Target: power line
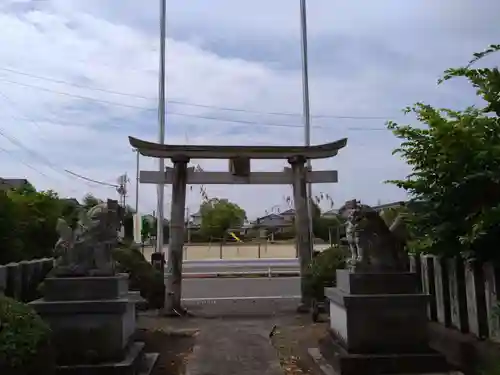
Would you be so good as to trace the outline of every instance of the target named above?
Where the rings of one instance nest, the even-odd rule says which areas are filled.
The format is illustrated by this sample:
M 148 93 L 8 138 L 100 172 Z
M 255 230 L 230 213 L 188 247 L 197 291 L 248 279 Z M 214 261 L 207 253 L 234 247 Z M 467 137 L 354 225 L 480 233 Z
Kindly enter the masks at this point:
M 51 162 L 40 154 L 30 149 L 23 144 L 16 138 L 12 136 L 8 135 L 2 130 L 0 128 L 0 136 L 4 137 L 9 141 L 32 155 L 36 158 L 43 160 L 46 165 L 57 173 L 62 174 L 62 172 L 55 167 Z M 101 185 L 113 187 L 118 186 L 104 182 L 95 180 L 81 175 L 71 171 L 67 169 L 61 169 L 66 173 L 78 178 L 83 179 L 90 182 Z M 30 166 L 23 162 L 23 164 L 27 166 L 32 169 L 35 169 L 31 166 Z M 45 177 L 49 177 L 43 173 Z
M 110 187 L 116 188 L 120 187 L 117 185 L 104 182 L 92 179 L 81 175 L 66 169 L 64 169 L 65 172 L 78 178 L 97 184 Z
M 66 177 L 69 177 L 60 170 L 48 159 L 39 153 L 31 149 L 26 146 L 17 138 L 7 134 L 5 132 L 1 127 L 0 130 L 0 135 L 6 139 L 13 144 L 24 150 L 37 159 L 40 160 L 51 169 L 57 173 L 61 174 Z M 99 181 L 89 178 L 83 176 L 71 171 L 67 169 L 61 169 L 66 173 L 78 178 L 98 184 L 108 186 L 116 187 L 117 186 L 108 183 Z M 33 120 L 25 119 L 31 122 L 35 123 Z M 15 117 L 13 116 L 13 117 L 15 121 Z
M 38 75 L 4 67 L 5 68 L 0 68 L 0 70 L 16 74 L 39 79 L 89 90 L 133 98 L 148 100 L 154 100 L 157 98 L 106 89 L 85 85 L 75 83 L 59 79 Z M 245 109 L 241 108 L 227 107 L 202 104 L 177 100 L 169 99 L 166 101 L 173 104 L 189 106 L 226 111 L 257 114 L 279 116 L 300 117 L 303 115 L 299 113 L 283 112 L 269 112 Z M 324 115 L 311 115 L 311 118 L 336 119 L 350 119 L 369 120 L 386 119 L 393 116 L 374 116 Z
M 51 177 L 44 173 L 39 170 L 31 165 L 25 162 L 19 158 L 15 157 L 10 151 L 0 146 L 0 151 L 1 151 L 5 153 L 28 168 L 40 174 L 41 175 L 46 178 L 51 179 Z
M 49 89 L 42 87 L 5 79 L 1 78 L 0 81 L 31 88 L 79 99 L 91 101 L 104 104 L 113 105 L 129 108 L 147 111 L 156 111 L 156 108 L 146 107 L 122 103 L 75 94 L 62 91 Z M 172 111 L 168 111 L 166 115 L 173 115 L 225 122 L 234 123 L 239 123 L 249 125 L 272 127 L 302 128 L 302 125 L 284 124 L 243 120 L 227 119 L 214 116 L 200 115 L 189 114 Z M 349 127 L 348 130 L 365 131 L 383 131 L 388 130 L 385 128 L 379 128 L 353 127 Z M 312 127 L 316 128 L 331 129 L 331 126 L 321 126 L 315 125 Z M 343 119 L 360 119 L 360 118 L 344 116 Z M 383 119 L 374 117 L 370 118 L 366 117 L 365 119 Z
M 16 105 L 6 94 L 1 91 L 0 90 L 0 95 L 5 101 L 9 102 L 12 106 L 16 106 Z M 41 132 L 41 128 L 38 123 L 35 122 L 29 119 L 25 118 L 25 120 L 32 122 Z
M 24 150 L 34 157 L 43 161 L 43 163 L 47 165 L 48 167 L 58 173 L 60 173 L 60 171 L 55 168 L 44 156 L 32 150 L 27 147 L 20 141 L 16 138 L 7 134 L 0 128 L 0 136 L 4 137 L 6 139 L 13 144 Z

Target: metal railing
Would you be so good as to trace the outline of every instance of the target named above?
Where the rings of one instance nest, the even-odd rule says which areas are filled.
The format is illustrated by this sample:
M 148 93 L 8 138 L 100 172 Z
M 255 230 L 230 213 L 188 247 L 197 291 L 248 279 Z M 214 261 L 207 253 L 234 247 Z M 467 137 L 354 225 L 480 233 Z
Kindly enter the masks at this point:
M 275 275 L 295 276 L 300 274 L 300 267 L 298 259 L 284 259 L 276 258 L 274 259 L 222 260 L 202 260 L 190 261 L 188 260 L 183 262 L 183 276 L 187 278 L 192 277 L 226 277 L 234 275 L 243 276 L 250 276 L 250 275 L 271 277 Z
M 270 267 L 274 268 L 281 267 L 299 267 L 299 260 L 296 258 L 271 258 L 267 259 L 225 259 L 221 260 L 217 259 L 197 260 L 184 260 L 183 263 L 184 267 L 194 267 L 198 268 L 209 267 L 218 267 L 216 266 L 229 267 L 239 268 L 248 267 Z

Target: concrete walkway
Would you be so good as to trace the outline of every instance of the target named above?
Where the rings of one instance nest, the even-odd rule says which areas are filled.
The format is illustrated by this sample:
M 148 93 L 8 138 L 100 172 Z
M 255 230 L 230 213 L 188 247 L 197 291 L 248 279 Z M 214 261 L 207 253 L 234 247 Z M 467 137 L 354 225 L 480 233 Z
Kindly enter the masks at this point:
M 141 328 L 152 330 L 157 329 L 168 332 L 196 332 L 196 341 L 192 352 L 186 358 L 186 375 L 284 375 L 283 370 L 280 365 L 279 354 L 273 345 L 270 334 L 275 326 L 280 327 L 288 324 L 295 319 L 295 311 L 299 301 L 294 298 L 282 298 L 277 300 L 269 299 L 218 300 L 200 301 L 186 301 L 183 305 L 197 317 L 190 318 L 176 318 L 158 317 L 155 312 L 145 312 L 140 314 L 140 324 Z
M 191 356 L 189 357 L 186 369 L 186 375 L 283 375 L 276 351 L 272 346 L 269 336 L 272 326 L 268 327 L 259 321 L 240 321 L 236 324 L 230 320 L 226 321 L 216 321 L 206 328 L 200 330 L 196 345 Z

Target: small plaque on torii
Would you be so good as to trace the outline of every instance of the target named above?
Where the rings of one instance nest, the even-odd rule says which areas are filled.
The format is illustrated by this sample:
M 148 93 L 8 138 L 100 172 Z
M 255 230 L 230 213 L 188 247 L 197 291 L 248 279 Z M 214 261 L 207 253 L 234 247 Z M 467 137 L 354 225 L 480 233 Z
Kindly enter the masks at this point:
M 250 158 L 242 157 L 237 157 L 233 158 L 229 158 L 229 171 L 233 176 L 242 177 L 249 177 L 251 169 Z

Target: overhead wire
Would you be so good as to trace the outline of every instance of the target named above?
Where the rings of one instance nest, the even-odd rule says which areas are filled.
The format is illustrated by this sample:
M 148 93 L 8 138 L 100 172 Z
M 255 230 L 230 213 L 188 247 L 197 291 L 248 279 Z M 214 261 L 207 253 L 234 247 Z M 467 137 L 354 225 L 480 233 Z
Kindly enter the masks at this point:
M 105 89 L 93 86 L 85 85 L 54 78 L 39 75 L 5 67 L 0 67 L 0 71 L 3 71 L 56 83 L 63 84 L 79 88 L 116 95 L 147 100 L 155 100 L 158 98 L 135 94 L 127 93 L 120 91 Z M 281 116 L 302 117 L 302 113 L 280 112 L 269 112 L 261 111 L 239 108 L 219 106 L 203 104 L 171 99 L 167 99 L 167 103 L 211 109 L 226 111 L 268 115 Z M 331 115 L 323 114 L 321 115 L 311 115 L 311 118 L 352 119 L 367 120 L 386 119 L 392 116 L 377 116 Z
M 34 171 L 44 177 L 48 179 L 49 179 L 53 178 L 42 172 L 38 169 L 28 163 L 25 162 L 21 159 L 12 154 L 12 152 L 0 146 L 0 151 L 8 155 L 14 159 L 28 168 Z
M 120 186 L 116 184 L 107 183 L 102 181 L 95 180 L 84 176 L 71 171 L 67 169 L 64 169 L 65 172 L 78 178 L 97 184 L 110 187 L 118 188 Z
M 2 77 L 0 80 L 9 83 L 76 98 L 93 101 L 101 103 L 149 111 L 156 111 L 155 107 L 147 107 L 131 104 L 117 102 L 104 99 L 100 99 L 39 86 L 13 80 Z M 152 100 L 155 98 L 145 96 L 127 93 L 74 83 L 63 80 L 42 76 L 3 67 L 0 71 L 4 71 L 61 84 L 77 87 L 82 89 L 135 98 L 148 100 Z M 225 107 L 188 102 L 170 99 L 166 102 L 173 104 L 190 106 L 217 110 L 266 115 L 282 116 L 301 117 L 300 113 L 274 112 L 267 112 L 238 108 Z M 212 116 L 190 114 L 169 110 L 167 114 L 174 115 L 220 121 L 250 124 L 265 126 L 296 127 L 299 128 L 303 125 L 282 124 L 263 122 L 230 119 Z M 384 120 L 393 116 L 328 115 L 313 115 L 312 118 L 321 119 L 338 119 L 361 120 Z M 368 130 L 387 130 L 384 128 L 362 128 Z M 350 130 L 362 130 L 360 128 Z M 314 127 L 324 127 L 316 125 Z
M 110 184 L 105 182 L 95 180 L 81 175 L 64 168 L 59 168 L 55 165 L 51 161 L 41 154 L 31 149 L 22 143 L 20 140 L 13 136 L 6 133 L 5 130 L 0 127 L 0 136 L 6 139 L 10 142 L 34 157 L 35 158 L 40 161 L 53 171 L 66 177 L 69 177 L 68 174 L 75 178 L 79 178 L 97 184 L 106 186 L 117 187 L 117 185 Z M 0 91 L 0 96 L 5 99 L 11 104 L 14 105 L 16 104 L 4 93 Z M 37 125 L 37 127 L 41 129 L 37 122 L 31 119 L 25 118 L 28 121 L 32 123 Z M 12 115 L 11 117 L 17 121 L 16 116 Z M 35 168 L 31 166 L 28 168 L 32 169 Z M 41 174 L 49 178 L 46 174 Z M 22 164 L 27 165 L 26 163 L 22 162 Z M 40 173 L 42 172 L 36 171 Z
M 88 100 L 94 102 L 103 104 L 114 105 L 123 107 L 148 111 L 156 111 L 156 108 L 140 106 L 136 105 L 111 101 L 103 99 L 99 99 L 87 96 L 50 89 L 44 87 L 23 83 L 2 78 L 0 78 L 0 82 L 5 82 L 17 85 L 66 96 L 84 100 Z M 218 121 L 225 122 L 268 127 L 302 128 L 302 125 L 285 124 L 253 121 L 222 118 L 214 116 L 189 114 L 168 110 L 167 115 L 173 115 Z M 347 130 L 362 131 L 386 131 L 386 128 L 364 127 L 348 127 Z M 331 129 L 331 126 L 311 125 L 315 128 Z M 352 118 L 346 116 L 343 119 Z

